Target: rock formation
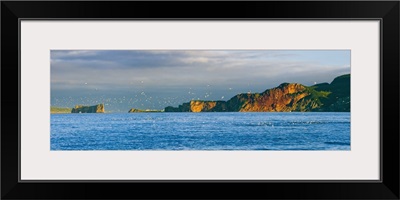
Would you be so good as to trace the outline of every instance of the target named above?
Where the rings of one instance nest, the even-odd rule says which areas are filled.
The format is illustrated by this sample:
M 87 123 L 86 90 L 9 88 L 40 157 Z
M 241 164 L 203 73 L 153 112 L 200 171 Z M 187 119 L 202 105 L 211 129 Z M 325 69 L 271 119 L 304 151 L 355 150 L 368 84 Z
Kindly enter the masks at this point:
M 97 104 L 99 105 L 90 106 L 76 105 L 73 109 L 72 107 L 71 113 L 105 113 L 104 104 Z
M 323 83 L 308 87 L 297 83 L 283 83 L 277 87 L 265 91 L 261 93 L 247 93 L 239 94 L 226 101 L 204 101 L 194 100 L 175 107 L 170 106 L 165 108 L 165 112 L 290 112 L 295 111 L 302 112 L 313 111 L 350 112 L 350 74 L 336 77 L 331 84 Z
M 170 106 L 165 108 L 164 111 L 167 112 L 225 112 L 229 111 L 227 107 L 227 103 L 224 101 L 205 101 L 197 100 L 193 100 L 188 103 L 185 103 L 176 108 Z

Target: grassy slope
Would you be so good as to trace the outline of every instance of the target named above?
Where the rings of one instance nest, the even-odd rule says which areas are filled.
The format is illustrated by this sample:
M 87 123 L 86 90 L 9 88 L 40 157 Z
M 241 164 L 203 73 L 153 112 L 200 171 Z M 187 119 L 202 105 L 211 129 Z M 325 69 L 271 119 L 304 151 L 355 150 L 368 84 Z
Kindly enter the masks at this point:
M 50 107 L 50 113 L 54 114 L 57 113 L 71 113 L 71 110 L 73 109 L 69 108 L 64 108 L 54 107 Z
M 321 98 L 322 103 L 323 105 L 321 109 L 325 111 L 340 111 L 349 112 L 350 110 L 350 74 L 346 74 L 335 78 L 331 83 L 331 84 L 326 83 L 314 85 L 315 86 L 311 86 L 311 88 L 319 92 L 327 92 L 331 93 L 326 97 L 328 98 Z

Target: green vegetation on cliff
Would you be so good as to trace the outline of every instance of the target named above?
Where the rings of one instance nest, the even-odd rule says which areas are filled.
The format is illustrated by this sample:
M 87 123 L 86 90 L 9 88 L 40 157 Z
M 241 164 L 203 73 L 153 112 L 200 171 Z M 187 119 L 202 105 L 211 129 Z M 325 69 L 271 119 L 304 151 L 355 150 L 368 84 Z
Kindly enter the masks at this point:
M 261 93 L 245 93 L 239 94 L 226 101 L 197 101 L 193 100 L 188 103 L 184 103 L 176 108 L 176 107 L 169 106 L 165 108 L 165 112 L 290 112 L 294 111 L 301 112 L 315 111 L 320 112 L 350 112 L 350 74 L 336 77 L 331 84 L 327 83 L 317 84 L 309 87 L 296 83 L 283 83 L 277 87 L 270 89 L 268 89 Z
M 312 86 L 313 89 L 317 91 L 327 91 L 331 93 L 328 97 L 329 98 L 322 99 L 323 107 L 321 108 L 323 111 L 340 112 L 350 112 L 350 74 L 346 74 L 335 78 L 332 82 L 331 84 L 326 83 L 324 84 L 320 84 Z

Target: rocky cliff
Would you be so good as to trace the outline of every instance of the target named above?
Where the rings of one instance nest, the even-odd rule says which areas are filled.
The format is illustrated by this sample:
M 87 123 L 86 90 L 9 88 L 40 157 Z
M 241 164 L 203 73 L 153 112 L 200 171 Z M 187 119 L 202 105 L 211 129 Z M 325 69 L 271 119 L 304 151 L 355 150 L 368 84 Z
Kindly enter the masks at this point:
M 308 87 L 297 83 L 283 83 L 277 87 L 265 91 L 261 93 L 247 93 L 239 94 L 226 101 L 191 101 L 188 103 L 184 103 L 176 108 L 170 106 L 165 108 L 165 112 L 288 112 L 297 111 L 302 112 L 313 111 L 350 112 L 350 74 L 336 77 L 331 84 L 325 83 Z
M 73 109 L 72 107 L 71 113 L 105 113 L 104 104 L 97 104 L 99 105 L 90 106 L 76 105 Z
M 302 111 L 311 111 L 316 108 L 321 106 L 321 103 L 318 98 L 313 97 L 313 91 L 309 88 L 303 85 L 295 83 L 283 83 L 277 87 L 267 90 L 262 93 L 258 93 L 240 94 L 232 98 L 227 102 L 229 107 L 231 111 L 248 112 L 279 112 Z M 324 96 L 318 93 L 317 96 Z
M 164 111 L 167 112 L 225 112 L 229 111 L 227 104 L 225 101 L 205 101 L 197 100 L 193 100 L 188 103 L 184 103 L 177 108 L 175 108 L 171 106 L 165 108 Z

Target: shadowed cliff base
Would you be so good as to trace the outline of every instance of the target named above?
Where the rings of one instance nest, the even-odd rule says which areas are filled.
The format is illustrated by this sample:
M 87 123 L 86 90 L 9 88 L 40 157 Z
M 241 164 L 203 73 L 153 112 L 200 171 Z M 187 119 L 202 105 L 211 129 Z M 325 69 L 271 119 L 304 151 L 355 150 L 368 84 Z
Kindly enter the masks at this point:
M 175 107 L 169 106 L 165 108 L 165 112 L 293 112 L 350 112 L 350 74 L 346 74 L 335 78 L 331 83 L 323 83 L 314 85 L 309 87 L 296 83 L 283 83 L 277 87 L 270 89 L 268 89 L 261 93 L 245 93 L 239 94 L 226 101 L 210 101 L 194 100 Z

